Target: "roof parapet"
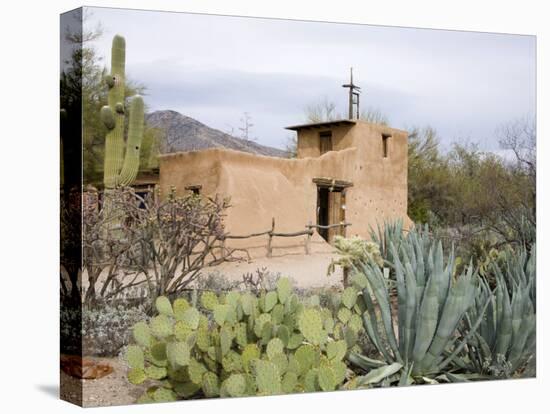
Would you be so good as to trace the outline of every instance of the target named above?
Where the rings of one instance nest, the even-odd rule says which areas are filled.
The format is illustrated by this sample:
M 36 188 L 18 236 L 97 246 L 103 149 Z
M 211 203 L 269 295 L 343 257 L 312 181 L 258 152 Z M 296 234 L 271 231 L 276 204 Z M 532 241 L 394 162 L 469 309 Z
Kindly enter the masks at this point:
M 297 131 L 307 129 L 318 129 L 330 127 L 347 126 L 351 127 L 357 123 L 355 120 L 345 119 L 329 121 L 324 122 L 316 123 L 303 124 L 299 125 L 285 127 L 285 129 L 290 130 Z

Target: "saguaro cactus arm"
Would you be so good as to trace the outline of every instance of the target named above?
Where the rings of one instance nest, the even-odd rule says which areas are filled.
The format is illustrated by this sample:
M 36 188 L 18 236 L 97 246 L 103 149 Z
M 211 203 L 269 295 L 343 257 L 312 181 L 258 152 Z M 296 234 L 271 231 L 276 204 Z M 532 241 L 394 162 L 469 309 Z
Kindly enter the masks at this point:
M 129 185 L 135 178 L 139 170 L 140 152 L 143 135 L 144 123 L 144 103 L 142 97 L 137 94 L 132 100 L 130 109 L 129 120 L 129 128 L 124 161 L 122 169 L 119 178 L 119 185 Z

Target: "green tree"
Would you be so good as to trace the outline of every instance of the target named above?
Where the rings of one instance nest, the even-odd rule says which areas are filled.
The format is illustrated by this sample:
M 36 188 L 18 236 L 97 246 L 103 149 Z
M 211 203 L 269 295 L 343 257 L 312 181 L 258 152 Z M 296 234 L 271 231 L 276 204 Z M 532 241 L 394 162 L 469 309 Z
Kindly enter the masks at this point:
M 75 14 L 75 18 L 81 20 L 79 25 L 83 30 L 77 31 L 66 28 L 64 33 L 65 39 L 68 43 L 74 45 L 72 54 L 69 59 L 65 61 L 65 68 L 61 76 L 61 84 L 62 108 L 74 106 L 77 101 L 81 102 L 83 145 L 83 178 L 85 184 L 102 185 L 105 136 L 107 131 L 100 118 L 100 108 L 107 104 L 107 97 L 108 89 L 102 80 L 107 72 L 103 63 L 103 57 L 99 54 L 94 46 L 94 42 L 103 36 L 104 30 L 101 24 L 84 30 L 91 25 L 86 24 L 92 17 L 91 13 L 86 11 L 81 14 Z M 144 138 L 149 148 L 141 158 L 148 165 L 140 164 L 140 170 L 149 168 L 149 164 L 155 165 L 158 152 L 158 142 L 160 135 L 145 125 Z M 131 80 L 126 80 L 125 91 L 125 99 L 138 94 L 143 95 L 147 89 L 144 85 Z
M 445 222 L 449 206 L 452 202 L 452 196 L 450 192 L 450 178 L 448 163 L 444 156 L 439 152 L 439 139 L 435 130 L 429 126 L 421 128 L 416 126 L 409 130 L 408 153 L 408 215 L 414 222 L 436 224 Z
M 320 100 L 306 106 L 304 110 L 306 121 L 310 123 L 316 123 L 327 122 L 341 119 L 345 119 L 348 117 L 337 111 L 336 104 L 325 96 Z M 382 125 L 388 125 L 389 121 L 386 115 L 382 113 L 380 109 L 373 107 L 369 107 L 360 111 L 359 120 Z

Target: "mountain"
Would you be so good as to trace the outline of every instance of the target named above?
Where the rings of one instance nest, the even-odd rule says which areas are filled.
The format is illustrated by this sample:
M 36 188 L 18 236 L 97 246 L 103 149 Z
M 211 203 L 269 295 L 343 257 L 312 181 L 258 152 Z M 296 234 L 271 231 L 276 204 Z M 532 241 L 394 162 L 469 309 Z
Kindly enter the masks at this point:
M 162 153 L 169 153 L 183 151 L 195 151 L 210 148 L 220 147 L 257 154 L 276 157 L 287 157 L 287 152 L 279 149 L 258 144 L 250 141 L 235 137 L 206 125 L 192 118 L 183 115 L 175 111 L 169 110 L 160 110 L 145 115 L 145 121 L 150 127 L 162 130 L 160 146 Z

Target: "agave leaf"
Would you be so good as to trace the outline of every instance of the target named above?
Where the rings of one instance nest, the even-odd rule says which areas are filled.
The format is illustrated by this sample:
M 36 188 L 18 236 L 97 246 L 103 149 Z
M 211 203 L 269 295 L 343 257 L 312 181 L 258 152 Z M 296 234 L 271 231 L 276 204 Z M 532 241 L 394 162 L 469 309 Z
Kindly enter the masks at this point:
M 484 316 L 484 313 L 489 303 L 490 298 L 488 298 L 483 308 L 483 312 L 481 312 L 478 318 L 472 327 L 470 331 L 462 341 L 458 345 L 450 355 L 437 365 L 437 370 L 442 371 L 450 362 L 454 360 L 459 353 L 460 353 L 478 328 Z
M 395 258 L 395 272 L 398 300 L 398 319 L 399 323 L 398 324 L 399 348 L 404 355 L 405 364 L 408 360 L 407 353 L 406 354 L 407 346 L 405 343 L 405 323 L 403 323 L 406 319 L 408 310 L 407 305 L 407 287 L 405 286 L 404 273 L 403 267 L 396 253 L 394 244 L 390 241 L 390 249 L 393 253 Z
M 437 327 L 438 317 L 438 286 L 436 280 L 437 275 L 433 272 L 428 281 L 417 317 L 417 325 L 415 343 L 413 350 L 413 361 L 417 367 L 414 369 L 420 368 L 420 364 L 426 353 L 433 339 Z
M 407 263 L 405 275 L 407 291 L 407 300 L 406 304 L 407 308 L 406 315 L 404 322 L 404 332 L 405 336 L 404 341 L 404 349 L 402 350 L 406 363 L 408 363 L 412 357 L 416 327 L 416 317 L 418 306 L 416 294 L 417 286 L 412 266 Z
M 411 364 L 408 370 L 402 370 L 402 372 L 398 385 L 401 386 L 405 386 L 410 385 L 414 383 L 414 379 L 411 375 L 414 364 Z
M 449 380 L 449 381 L 454 383 L 459 382 L 466 382 L 478 380 L 486 380 L 493 379 L 493 377 L 476 373 L 463 374 L 457 373 L 452 373 L 448 372 L 443 375 Z
M 376 368 L 382 367 L 388 365 L 383 361 L 375 360 L 367 357 L 361 354 L 351 352 L 348 356 L 348 360 L 353 364 L 367 371 Z
M 492 353 L 489 344 L 485 341 L 484 337 L 476 332 L 475 335 L 474 335 L 478 342 L 478 350 L 480 353 L 483 361 L 492 359 Z
M 499 323 L 496 344 L 496 354 L 507 356 L 509 347 L 512 339 L 512 310 L 510 300 L 507 292 L 504 292 L 504 288 L 501 283 L 497 288 L 497 292 L 500 291 L 499 296 L 501 299 L 501 315 L 499 318 Z
M 462 318 L 470 302 L 467 295 L 473 287 L 470 275 L 466 275 L 461 277 L 450 291 L 447 299 L 444 305 L 440 320 L 433 340 L 425 356 L 422 360 L 420 365 L 422 370 L 426 370 L 430 368 L 434 362 L 438 360 L 440 356 L 450 343 L 454 342 L 454 333 L 459 322 Z
M 367 312 L 363 313 L 363 323 L 368 336 L 377 349 L 384 357 L 388 362 L 394 360 L 389 354 L 382 342 L 380 336 L 378 332 L 378 318 L 375 311 L 374 305 L 371 298 L 371 294 L 369 288 L 364 288 L 362 296 L 365 304 L 367 308 Z
M 424 376 L 419 377 L 424 381 L 424 383 L 432 385 L 440 384 L 438 383 L 440 382 L 435 379 L 434 379 Z
M 460 374 L 453 374 L 448 372 L 445 375 L 449 382 L 457 383 L 462 382 L 467 382 L 470 380 Z
M 523 317 L 520 330 L 517 336 L 515 336 L 513 342 L 508 359 L 508 360 L 512 365 L 512 371 L 514 371 L 521 365 L 523 356 L 526 348 L 527 339 L 534 330 L 536 326 L 536 319 L 534 313 L 531 312 Z M 524 299 L 528 301 L 527 293 L 526 291 Z
M 443 250 L 441 241 L 438 241 L 437 247 L 435 251 L 434 262 L 434 274 L 436 275 L 435 280 L 437 286 L 438 296 L 439 310 L 443 307 L 447 298 L 448 291 L 450 286 L 451 279 L 451 275 L 452 269 L 450 273 L 448 266 L 446 270 L 444 267 L 443 258 Z M 454 260 L 451 255 L 449 262 L 454 264 Z
M 358 377 L 357 381 L 358 385 L 362 386 L 375 384 L 396 373 L 404 366 L 400 363 L 397 362 L 392 364 L 383 366 L 379 368 L 374 369 L 364 376 Z
M 523 290 L 515 289 L 513 294 L 511 303 L 512 313 L 512 333 L 511 348 L 516 348 L 520 347 L 518 343 L 522 341 L 524 334 L 522 329 L 522 324 L 524 313 L 525 303 L 524 298 L 524 294 Z
M 401 362 L 402 360 L 397 344 L 397 340 L 394 332 L 388 291 L 385 284 L 386 282 L 380 270 L 377 266 L 369 266 L 368 264 L 363 266 L 369 267 L 369 271 L 365 272 L 379 306 L 383 324 L 385 329 L 386 337 L 395 357 L 396 360 Z

